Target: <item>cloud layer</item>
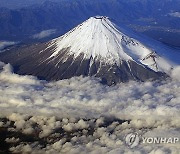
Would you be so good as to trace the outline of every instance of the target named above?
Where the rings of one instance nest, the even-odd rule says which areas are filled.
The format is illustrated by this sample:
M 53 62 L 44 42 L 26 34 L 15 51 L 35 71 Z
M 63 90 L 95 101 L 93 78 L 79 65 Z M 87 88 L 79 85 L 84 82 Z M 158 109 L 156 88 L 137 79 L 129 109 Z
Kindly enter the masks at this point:
M 179 143 L 173 144 L 143 144 L 142 142 L 136 147 L 132 149 L 126 145 L 125 140 L 126 135 L 132 132 L 136 132 L 140 135 L 147 137 L 157 137 L 155 136 L 164 137 L 180 137 L 178 129 L 161 122 L 155 122 L 147 120 L 140 120 L 122 121 L 115 119 L 110 119 L 102 117 L 98 118 L 87 119 L 65 118 L 57 118 L 53 116 L 48 117 L 42 116 L 29 116 L 28 114 L 24 114 L 12 113 L 4 121 L 0 123 L 1 127 L 9 128 L 3 133 L 8 134 L 4 141 L 4 142 L 10 146 L 9 151 L 16 153 L 51 153 L 55 154 L 60 153 L 67 153 L 74 154 L 83 153 L 81 154 L 90 153 L 100 154 L 103 153 L 110 153 L 114 154 L 125 153 L 146 153 L 157 154 L 161 153 L 166 154 L 172 153 L 176 154 L 180 150 Z
M 34 39 L 40 39 L 45 38 L 55 33 L 56 31 L 56 29 L 51 29 L 47 30 L 44 30 L 39 33 L 38 33 L 34 35 L 33 36 Z
M 0 41 L 0 53 L 1 51 L 1 50 L 8 46 L 10 46 L 16 44 L 16 42 L 8 41 Z
M 169 13 L 169 15 L 175 17 L 180 18 L 180 12 L 172 12 L 174 13 Z
M 7 133 L 16 132 L 21 132 L 18 137 L 11 136 L 4 141 L 10 145 L 10 150 L 14 152 L 25 152 L 36 153 L 40 152 L 55 153 L 113 153 L 158 153 L 177 153 L 179 150 L 179 144 L 171 145 L 168 144 L 156 145 L 139 144 L 137 148 L 131 149 L 124 143 L 124 139 L 127 134 L 133 132 L 138 132 L 138 134 L 148 136 L 156 136 L 157 134 L 163 136 L 179 136 L 180 122 L 180 94 L 180 82 L 177 78 L 172 80 L 157 82 L 148 82 L 140 83 L 136 82 L 122 83 L 112 87 L 105 86 L 100 84 L 97 79 L 90 78 L 76 77 L 66 80 L 51 82 L 41 81 L 31 76 L 21 76 L 12 73 L 12 69 L 10 65 L 5 65 L 1 64 L 0 67 L 4 67 L 0 74 L 0 111 L 1 118 L 0 127 L 7 127 Z M 33 137 L 32 142 L 27 142 L 23 136 L 28 138 L 28 134 Z M 173 73 L 173 77 L 177 77 L 179 67 Z

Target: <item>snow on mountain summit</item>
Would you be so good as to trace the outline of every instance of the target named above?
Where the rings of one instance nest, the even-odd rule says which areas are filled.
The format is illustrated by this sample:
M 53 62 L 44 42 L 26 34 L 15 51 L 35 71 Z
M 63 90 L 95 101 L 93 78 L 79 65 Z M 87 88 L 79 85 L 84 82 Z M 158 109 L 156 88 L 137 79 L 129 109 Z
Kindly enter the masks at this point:
M 121 58 L 127 60 L 132 58 L 129 56 L 123 51 L 120 40 L 122 35 L 118 33 L 117 29 L 116 29 L 108 19 L 107 17 L 92 17 L 86 21 L 75 28 L 63 36 L 57 39 L 56 42 L 58 47 L 56 51 L 52 55 L 52 56 L 56 56 L 61 49 L 64 48 L 70 47 L 71 48 L 70 52 L 76 56 L 77 56 L 81 53 L 84 53 L 86 58 L 90 58 L 92 55 L 92 58 L 99 57 L 104 58 L 107 60 L 116 60 L 116 62 L 118 62 L 120 57 Z
M 140 64 L 147 66 L 151 69 L 155 71 L 160 71 L 168 73 L 172 67 L 167 61 L 156 54 L 156 52 L 145 46 L 143 44 L 136 40 L 119 31 L 116 25 L 110 21 L 108 17 L 102 16 L 96 16 L 90 18 L 70 31 L 64 35 L 52 41 L 50 46 L 56 44 L 56 49 L 49 58 L 55 57 L 63 50 L 61 49 L 69 48 L 70 50 L 68 54 L 72 55 L 76 58 L 78 56 L 83 53 L 84 54 L 84 58 L 88 59 L 92 58 L 93 59 L 100 59 L 106 63 L 113 64 L 115 63 L 119 65 L 121 64 L 122 60 L 129 61 L 127 60 L 132 60 Z M 163 65 L 160 64 L 163 63 Z

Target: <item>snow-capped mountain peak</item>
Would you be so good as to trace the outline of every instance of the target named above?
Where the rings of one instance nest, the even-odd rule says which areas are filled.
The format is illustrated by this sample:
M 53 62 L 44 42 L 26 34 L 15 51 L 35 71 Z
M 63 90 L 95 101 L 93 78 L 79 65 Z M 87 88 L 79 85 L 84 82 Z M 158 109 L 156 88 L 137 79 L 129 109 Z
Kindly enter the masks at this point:
M 69 32 L 61 37 L 55 40 L 57 47 L 56 51 L 51 55 L 51 57 L 55 57 L 63 48 L 70 48 L 70 54 L 74 54 L 75 58 L 76 57 L 82 53 L 84 54 L 85 58 L 100 58 L 106 60 L 106 62 L 110 62 L 110 63 L 114 62 L 119 63 L 119 59 L 123 59 L 127 60 L 132 58 L 129 56 L 123 51 L 122 46 L 120 41 L 122 37 L 122 36 L 112 24 L 107 17 L 103 17 L 97 16 L 96 17 L 92 17 Z
M 50 44 L 50 46 L 55 45 L 56 47 L 55 51 L 50 55 L 49 59 L 54 58 L 64 49 L 69 49 L 68 55 L 74 55 L 74 59 L 83 53 L 84 59 L 99 59 L 106 63 L 111 64 L 115 64 L 120 65 L 123 59 L 124 61 L 132 60 L 140 64 L 147 66 L 155 71 L 161 71 L 166 72 L 168 71 L 163 71 L 164 69 L 158 65 L 157 60 L 162 58 L 156 54 L 156 52 L 145 46 L 138 41 L 130 37 L 118 30 L 117 26 L 108 19 L 110 18 L 103 16 L 96 16 L 90 18 L 70 31 L 64 35 L 58 38 L 53 40 Z M 169 70 L 171 67 L 168 63 L 165 62 L 167 66 Z
M 163 46 L 150 41 L 149 45 L 144 45 L 148 42 L 142 38 L 132 34 L 129 29 L 122 29 L 122 27 L 118 27 L 110 21 L 108 17 L 100 16 L 90 18 L 67 33 L 60 37 L 45 43 L 36 44 L 26 47 L 20 49 L 16 52 L 8 52 L 8 54 L 0 55 L 0 60 L 10 63 L 17 69 L 17 73 L 22 74 L 30 74 L 48 80 L 54 80 L 67 79 L 76 76 L 93 76 L 102 79 L 102 82 L 111 85 L 120 82 L 125 82 L 132 80 L 144 81 L 154 79 L 161 79 L 167 77 L 171 70 L 174 66 L 172 62 L 167 60 L 170 54 L 172 60 L 175 56 Z

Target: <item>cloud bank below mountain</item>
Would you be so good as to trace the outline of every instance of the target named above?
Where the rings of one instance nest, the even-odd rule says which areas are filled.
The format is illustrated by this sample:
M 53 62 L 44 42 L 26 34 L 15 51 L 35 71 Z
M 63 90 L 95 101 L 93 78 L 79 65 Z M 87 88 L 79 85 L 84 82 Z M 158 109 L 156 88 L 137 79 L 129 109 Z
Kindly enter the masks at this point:
M 174 79 L 160 82 L 147 82 L 141 83 L 135 82 L 123 83 L 110 87 L 99 84 L 98 79 L 78 77 L 70 78 L 72 79 L 53 82 L 40 81 L 31 76 L 21 76 L 12 73 L 12 69 L 10 65 L 5 65 L 1 63 L 0 68 L 2 68 L 0 75 L 0 118 L 6 118 L 7 120 L 1 120 L 0 127 L 7 127 L 8 133 L 13 132 L 19 132 L 23 133 L 16 138 L 10 137 L 5 139 L 7 143 L 11 143 L 10 151 L 17 152 L 28 152 L 66 153 L 116 153 L 138 152 L 143 153 L 176 153 L 180 150 L 178 144 L 171 145 L 167 144 L 155 145 L 157 144 L 141 144 L 137 147 L 131 150 L 124 142 L 124 138 L 128 133 L 137 132 L 141 135 L 179 137 L 180 119 L 179 121 L 180 114 L 179 109 L 180 103 L 180 82 L 177 78 L 179 67 L 173 73 Z M 21 135 L 30 135 L 36 138 L 31 143 L 27 143 Z M 14 121 L 12 126 L 9 121 Z M 42 139 L 44 144 L 41 143 Z

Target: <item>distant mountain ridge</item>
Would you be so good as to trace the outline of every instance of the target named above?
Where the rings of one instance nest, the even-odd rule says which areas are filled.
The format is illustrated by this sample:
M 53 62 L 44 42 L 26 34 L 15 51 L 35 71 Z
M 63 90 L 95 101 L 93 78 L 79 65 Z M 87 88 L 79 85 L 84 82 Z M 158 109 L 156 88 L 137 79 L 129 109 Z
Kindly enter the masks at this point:
M 44 30 L 57 29 L 56 34 L 50 36 L 49 39 L 57 37 L 65 33 L 78 24 L 79 24 L 88 18 L 92 16 L 98 15 L 108 16 L 112 19 L 116 20 L 116 23 L 119 25 L 123 24 L 132 28 L 137 31 L 142 30 L 144 31 L 142 33 L 161 41 L 174 46 L 179 46 L 180 34 L 178 31 L 180 23 L 180 18 L 174 17 L 169 15 L 169 13 L 179 11 L 180 1 L 178 0 L 172 0 L 174 1 L 166 0 L 152 0 L 109 0 L 64 0 L 45 1 L 41 0 L 43 1 L 38 1 L 38 4 L 28 5 L 25 7 L 11 10 L 6 8 L 0 8 L 0 40 L 18 41 L 25 40 L 32 40 L 32 36 Z M 10 4 L 14 2 L 14 0 L 9 3 Z M 17 0 L 17 4 L 21 5 Z M 28 0 L 27 4 L 31 2 Z M 26 1 L 22 2 L 25 3 Z

